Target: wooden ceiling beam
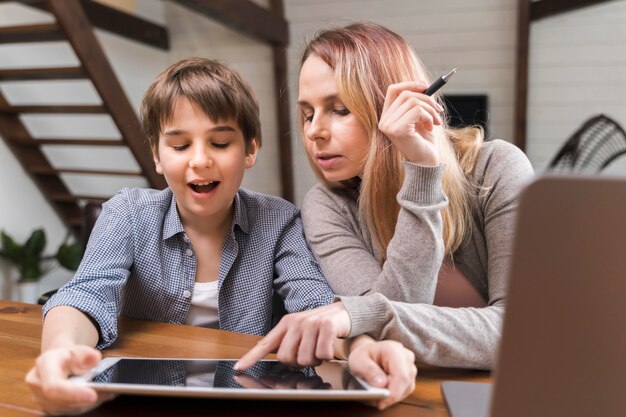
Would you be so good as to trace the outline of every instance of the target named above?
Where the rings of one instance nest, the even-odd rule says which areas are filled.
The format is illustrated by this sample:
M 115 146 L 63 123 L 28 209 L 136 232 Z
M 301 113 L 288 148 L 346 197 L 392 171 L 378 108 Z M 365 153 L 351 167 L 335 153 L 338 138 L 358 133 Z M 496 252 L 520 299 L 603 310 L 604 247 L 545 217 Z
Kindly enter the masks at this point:
M 530 20 L 533 21 L 552 16 L 565 12 L 571 11 L 585 7 L 607 2 L 612 0 L 539 0 L 541 1 L 530 2 Z
M 287 46 L 289 42 L 288 23 L 280 16 L 278 16 L 269 10 L 259 6 L 248 0 L 170 0 L 197 12 L 212 18 L 225 25 L 233 29 L 255 38 L 269 43 L 273 45 L 283 46 Z
M 61 114 L 65 113 L 78 114 L 100 114 L 107 113 L 107 109 L 101 105 L 7 105 L 9 106 L 0 105 L 0 113 L 13 113 L 20 114 L 18 113 L 55 114 Z
M 85 139 L 41 138 L 43 139 L 33 138 L 32 140 L 26 141 L 15 141 L 15 145 L 20 146 L 35 146 L 35 147 L 43 145 L 58 146 L 107 146 L 126 147 L 126 143 L 121 139 L 114 140 L 106 139 Z
M 84 79 L 85 75 L 80 66 L 76 67 L 64 67 L 42 68 L 18 68 L 0 69 L 0 81 L 15 81 L 38 80 L 55 80 Z
M 92 25 L 98 28 L 150 46 L 165 50 L 169 50 L 169 35 L 167 29 L 164 27 L 139 17 L 124 12 L 118 9 L 90 0 L 79 0 L 84 10 L 84 11 Z M 45 0 L 14 0 L 20 3 L 46 11 L 48 11 Z
M 59 29 L 57 25 L 53 23 L 54 24 L 39 24 L 15 26 L 8 26 L 0 27 L 0 43 L 6 44 L 11 43 L 49 42 L 60 41 L 65 39 L 63 34 Z
M 120 176 L 143 177 L 142 172 L 130 171 L 124 171 L 100 169 L 90 169 L 68 168 L 37 167 L 31 167 L 31 173 L 38 175 L 43 175 L 52 176 L 61 174 L 86 175 Z

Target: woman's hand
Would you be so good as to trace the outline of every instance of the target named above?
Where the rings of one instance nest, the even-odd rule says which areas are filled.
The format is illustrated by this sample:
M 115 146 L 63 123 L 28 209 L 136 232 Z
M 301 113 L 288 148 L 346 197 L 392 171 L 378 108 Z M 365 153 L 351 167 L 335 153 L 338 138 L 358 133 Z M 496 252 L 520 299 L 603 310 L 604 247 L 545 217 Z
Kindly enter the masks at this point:
M 96 407 L 103 402 L 114 397 L 114 394 L 98 394 L 95 390 L 69 382 L 68 377 L 72 375 L 79 375 L 86 372 L 98 364 L 102 354 L 95 349 L 87 346 L 77 345 L 67 348 L 48 349 L 37 358 L 35 366 L 27 373 L 25 380 L 32 392 L 35 399 L 46 413 L 55 415 L 66 414 L 80 414 Z
M 353 374 L 368 382 L 372 386 L 386 388 L 390 391 L 389 397 L 376 401 L 375 406 L 382 410 L 400 401 L 413 392 L 417 373 L 417 369 L 413 352 L 407 349 L 397 341 L 375 341 L 368 336 L 364 335 L 356 338 L 351 347 L 351 352 L 348 359 L 349 368 Z
M 337 302 L 329 305 L 311 310 L 286 315 L 281 320 L 262 340 L 239 360 L 235 366 L 235 370 L 245 370 L 264 357 L 277 349 L 277 359 L 292 366 L 315 366 L 320 364 L 322 360 L 330 360 L 334 358 L 334 351 L 333 344 L 336 338 L 348 336 L 351 327 L 350 318 L 342 302 Z
M 431 97 L 421 93 L 428 87 L 424 84 L 415 82 L 404 82 L 390 85 L 388 88 L 379 124 L 380 131 L 388 137 L 407 161 L 424 166 L 435 166 L 440 163 L 439 154 L 436 144 L 436 133 L 434 129 L 436 125 L 443 125 L 439 114 L 444 109 Z

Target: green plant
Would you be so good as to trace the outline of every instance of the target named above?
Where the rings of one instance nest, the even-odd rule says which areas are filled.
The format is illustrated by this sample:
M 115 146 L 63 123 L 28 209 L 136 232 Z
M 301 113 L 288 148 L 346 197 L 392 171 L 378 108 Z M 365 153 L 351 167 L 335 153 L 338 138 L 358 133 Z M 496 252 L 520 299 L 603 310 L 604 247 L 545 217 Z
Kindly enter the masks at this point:
M 77 269 L 82 257 L 82 249 L 80 244 L 76 243 L 68 243 L 69 236 L 68 234 L 54 255 L 43 255 L 46 244 L 46 236 L 43 229 L 38 229 L 33 231 L 31 235 L 24 244 L 19 244 L 10 236 L 3 231 L 1 233 L 1 241 L 0 256 L 14 264 L 18 270 L 20 275 L 18 282 L 38 281 L 41 277 L 53 268 L 55 260 L 66 269 L 73 270 Z

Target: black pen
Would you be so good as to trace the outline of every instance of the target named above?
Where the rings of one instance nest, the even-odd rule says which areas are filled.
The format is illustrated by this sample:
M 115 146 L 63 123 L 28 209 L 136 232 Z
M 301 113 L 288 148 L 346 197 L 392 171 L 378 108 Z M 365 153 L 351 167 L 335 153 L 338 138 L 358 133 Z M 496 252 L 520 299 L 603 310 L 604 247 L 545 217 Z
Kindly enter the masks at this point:
M 436 92 L 442 87 L 446 84 L 450 77 L 451 77 L 456 73 L 457 69 L 458 68 L 454 68 L 448 73 L 440 77 L 431 84 L 423 93 L 424 94 L 430 96 Z

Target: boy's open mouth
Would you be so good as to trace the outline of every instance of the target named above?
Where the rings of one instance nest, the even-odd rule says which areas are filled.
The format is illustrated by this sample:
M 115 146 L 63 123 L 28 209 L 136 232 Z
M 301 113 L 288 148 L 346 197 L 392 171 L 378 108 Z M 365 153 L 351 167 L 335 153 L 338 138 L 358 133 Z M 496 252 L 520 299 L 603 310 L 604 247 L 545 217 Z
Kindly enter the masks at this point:
M 215 189 L 220 182 L 218 181 L 209 181 L 211 182 L 197 183 L 190 183 L 188 184 L 190 188 L 194 191 L 198 193 L 207 193 Z

